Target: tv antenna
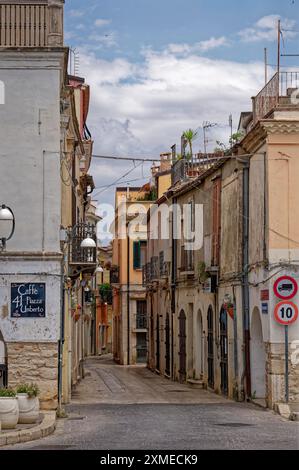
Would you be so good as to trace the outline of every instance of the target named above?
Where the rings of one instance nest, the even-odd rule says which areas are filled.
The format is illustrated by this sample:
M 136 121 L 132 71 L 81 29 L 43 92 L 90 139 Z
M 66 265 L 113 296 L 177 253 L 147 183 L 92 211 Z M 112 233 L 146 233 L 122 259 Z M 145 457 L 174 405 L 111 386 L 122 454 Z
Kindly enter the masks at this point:
M 216 123 L 212 123 L 208 121 L 204 121 L 202 126 L 203 130 L 204 144 L 204 152 L 206 156 L 207 154 L 207 146 L 209 142 L 208 135 L 207 137 L 207 132 L 212 128 L 218 126 L 218 124 Z

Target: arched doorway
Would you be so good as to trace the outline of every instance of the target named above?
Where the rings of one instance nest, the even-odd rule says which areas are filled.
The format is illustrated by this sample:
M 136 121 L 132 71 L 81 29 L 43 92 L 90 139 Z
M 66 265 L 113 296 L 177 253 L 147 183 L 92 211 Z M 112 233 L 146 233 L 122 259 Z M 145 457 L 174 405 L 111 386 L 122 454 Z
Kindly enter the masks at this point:
M 228 390 L 228 343 L 227 320 L 227 311 L 222 307 L 220 314 L 220 353 L 221 383 L 221 392 L 227 396 Z
M 0 332 L 0 388 L 6 387 L 8 382 L 7 365 L 7 354 L 6 347 L 2 333 Z
M 184 310 L 181 310 L 179 317 L 179 376 L 180 382 L 185 382 L 186 380 L 186 316 Z
M 251 359 L 251 384 L 252 394 L 257 398 L 265 398 L 266 394 L 266 358 L 265 345 L 263 340 L 263 336 L 261 318 L 260 313 L 258 308 L 256 307 L 253 311 L 251 322 L 251 345 L 250 349 Z
M 168 312 L 166 316 L 165 329 L 165 371 L 166 375 L 170 375 L 170 319 L 169 314 Z
M 208 383 L 209 387 L 214 388 L 214 331 L 213 310 L 211 306 L 210 305 L 207 316 L 208 334 L 207 338 L 208 344 Z
M 204 362 L 204 357 L 203 344 L 204 346 L 203 337 L 203 326 L 202 315 L 201 310 L 198 310 L 196 322 L 196 355 L 195 359 L 196 369 L 196 373 L 198 378 L 201 379 L 203 378 L 204 368 L 203 366 Z
M 160 319 L 159 315 L 157 315 L 156 326 L 156 370 L 159 371 L 160 371 Z

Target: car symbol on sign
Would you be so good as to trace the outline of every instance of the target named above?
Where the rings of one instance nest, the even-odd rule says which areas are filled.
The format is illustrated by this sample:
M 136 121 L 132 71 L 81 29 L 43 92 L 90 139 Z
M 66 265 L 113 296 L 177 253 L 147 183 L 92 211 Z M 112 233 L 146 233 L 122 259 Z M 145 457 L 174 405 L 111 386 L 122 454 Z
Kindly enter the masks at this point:
M 293 290 L 294 288 L 293 284 L 289 283 L 288 284 L 284 283 L 286 284 L 281 284 L 278 288 L 278 289 L 280 292 L 287 291 L 288 291 L 288 292 Z

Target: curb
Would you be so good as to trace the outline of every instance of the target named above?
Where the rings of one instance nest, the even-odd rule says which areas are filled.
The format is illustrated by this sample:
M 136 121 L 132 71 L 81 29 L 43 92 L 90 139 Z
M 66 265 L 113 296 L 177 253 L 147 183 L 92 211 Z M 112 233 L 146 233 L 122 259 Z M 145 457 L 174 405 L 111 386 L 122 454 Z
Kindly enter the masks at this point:
M 292 415 L 292 413 L 289 405 L 288 404 L 280 403 L 276 403 L 274 407 L 274 410 L 280 415 L 284 418 L 290 420 Z
M 48 436 L 53 433 L 56 428 L 56 411 L 42 411 L 44 417 L 42 423 L 32 428 L 19 431 L 12 432 L 5 434 L 0 434 L 0 447 L 33 441 L 44 437 Z

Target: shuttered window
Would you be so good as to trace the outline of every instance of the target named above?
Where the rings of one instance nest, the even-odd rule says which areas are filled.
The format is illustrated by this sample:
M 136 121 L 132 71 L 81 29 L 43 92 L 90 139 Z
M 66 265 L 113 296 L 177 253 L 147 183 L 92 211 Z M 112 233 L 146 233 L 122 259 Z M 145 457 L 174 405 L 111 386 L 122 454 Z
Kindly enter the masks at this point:
M 136 269 L 142 269 L 142 268 L 146 261 L 146 242 L 144 241 L 137 241 L 133 243 L 133 268 Z

